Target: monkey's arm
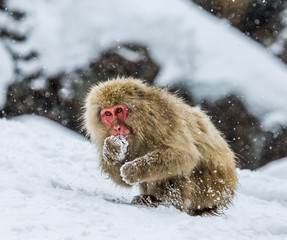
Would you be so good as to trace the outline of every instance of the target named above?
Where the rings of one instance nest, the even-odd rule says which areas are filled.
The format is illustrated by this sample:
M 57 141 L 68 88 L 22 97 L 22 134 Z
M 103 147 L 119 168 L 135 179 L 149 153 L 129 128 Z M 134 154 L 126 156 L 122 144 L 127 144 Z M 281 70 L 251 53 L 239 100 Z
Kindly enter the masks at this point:
M 130 162 L 125 163 L 121 168 L 121 175 L 124 181 L 129 184 L 133 184 L 139 182 L 151 181 L 160 180 L 175 176 L 181 176 L 186 174 L 190 174 L 192 170 L 196 165 L 198 161 L 193 161 L 187 156 L 183 154 L 179 155 L 173 152 L 172 149 L 159 149 L 151 152 L 145 155 Z
M 118 184 L 123 186 L 130 187 L 127 183 L 123 181 L 120 175 L 120 169 L 125 162 L 125 157 L 127 149 L 127 144 L 126 140 L 120 138 L 120 137 L 111 136 L 107 138 L 106 138 L 104 143 L 102 155 L 101 160 L 101 166 L 103 171 L 108 174 L 110 178 L 116 182 Z

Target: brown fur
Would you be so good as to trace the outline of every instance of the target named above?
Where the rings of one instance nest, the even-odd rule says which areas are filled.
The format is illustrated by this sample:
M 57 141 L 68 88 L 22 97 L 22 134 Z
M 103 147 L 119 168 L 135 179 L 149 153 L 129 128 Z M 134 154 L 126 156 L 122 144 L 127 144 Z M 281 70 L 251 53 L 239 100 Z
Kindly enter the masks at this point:
M 230 203 L 237 185 L 234 155 L 219 132 L 213 125 L 208 117 L 201 111 L 186 104 L 179 98 L 158 87 L 148 86 L 139 80 L 128 78 L 119 78 L 98 84 L 92 88 L 86 100 L 84 117 L 86 130 L 91 139 L 102 152 L 101 167 L 117 184 L 124 186 L 139 183 L 141 195 L 136 197 L 132 203 L 153 206 L 160 204 L 171 204 L 180 210 L 192 215 L 216 214 L 221 209 Z M 111 139 L 107 139 L 104 147 L 104 140 L 110 135 L 108 130 L 101 121 L 100 112 L 102 108 L 113 106 L 117 104 L 126 104 L 130 111 L 126 122 L 132 134 L 128 140 L 129 146 L 124 160 L 120 161 L 114 158 L 118 145 Z M 103 147 L 108 149 L 106 154 L 102 151 Z

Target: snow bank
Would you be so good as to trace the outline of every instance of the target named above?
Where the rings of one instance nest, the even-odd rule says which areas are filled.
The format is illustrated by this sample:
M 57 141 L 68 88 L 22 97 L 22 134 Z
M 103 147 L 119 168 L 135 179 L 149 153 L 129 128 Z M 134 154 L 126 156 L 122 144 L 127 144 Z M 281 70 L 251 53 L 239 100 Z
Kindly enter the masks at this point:
M 187 0 L 160 0 L 156 1 L 112 0 L 108 1 L 102 0 L 73 1 L 61 0 L 56 1 L 34 0 L 28 2 L 20 0 L 10 0 L 9 5 L 27 11 L 28 17 L 24 23 L 30 34 L 28 42 L 20 48 L 24 49 L 33 47 L 40 52 L 40 64 L 48 75 L 64 70 L 70 70 L 83 65 L 96 56 L 105 48 L 125 42 L 139 42 L 147 45 L 156 61 L 160 63 L 162 68 L 157 80 L 158 85 L 166 85 L 178 81 L 183 81 L 192 91 L 198 101 L 204 98 L 210 98 L 215 99 L 233 91 L 246 101 L 254 114 L 266 118 L 273 116 L 272 112 L 283 112 L 284 123 L 287 123 L 287 93 L 287 67 L 258 44 L 248 39 L 236 30 L 230 27 L 227 23 L 208 14 Z
M 271 176 L 287 180 L 287 176 L 286 172 L 287 168 L 287 158 L 285 158 L 271 162 L 264 166 L 259 169 L 258 170 L 263 172 Z M 285 192 L 287 193 L 287 191 Z M 285 195 L 287 196 L 287 194 Z
M 29 116 L 25 116 L 14 120 L 0 119 L 0 147 L 1 151 L 0 162 L 0 225 L 0 239 L 10 240 L 23 239 L 35 240 L 68 239 L 72 240 L 119 239 L 128 240 L 179 239 L 183 240 L 202 239 L 269 239 L 287 239 L 287 227 L 286 223 L 287 209 L 287 182 L 284 178 L 262 172 L 238 171 L 240 186 L 234 205 L 221 216 L 217 217 L 191 217 L 171 207 L 160 207 L 156 209 L 132 206 L 127 204 L 138 191 L 135 187 L 130 190 L 117 187 L 105 176 L 101 174 L 98 165 L 98 154 L 86 139 L 46 119 Z M 283 171 L 287 172 L 287 166 L 280 165 Z

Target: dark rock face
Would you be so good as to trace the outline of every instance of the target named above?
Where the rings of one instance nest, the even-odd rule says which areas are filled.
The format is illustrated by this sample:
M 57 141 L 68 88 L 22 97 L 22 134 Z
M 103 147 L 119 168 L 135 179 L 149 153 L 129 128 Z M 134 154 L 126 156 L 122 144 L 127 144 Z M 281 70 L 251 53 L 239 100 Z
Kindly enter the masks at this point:
M 202 7 L 209 12 L 218 17 L 227 19 L 232 25 L 247 35 L 251 37 L 265 46 L 269 47 L 273 43 L 277 41 L 281 31 L 282 31 L 286 24 L 284 22 L 283 16 L 283 12 L 287 6 L 287 0 L 238 0 L 234 1 L 224 0 L 191 0 Z M 287 63 L 287 58 L 284 51 L 278 56 L 282 59 Z
M 261 126 L 260 120 L 250 113 L 245 106 L 243 101 L 235 95 L 229 95 L 214 102 L 204 101 L 200 104 L 203 110 L 207 111 L 207 113 L 211 118 L 212 121 L 218 129 L 222 132 L 223 136 L 228 142 L 236 154 L 239 168 L 256 169 L 274 160 L 287 156 L 287 131 L 285 126 L 278 127 L 273 131 L 265 131 Z
M 185 103 L 186 103 L 192 106 L 194 102 L 192 95 L 188 88 L 187 89 L 184 83 L 177 83 L 175 84 L 174 84 L 167 89 L 170 92 L 183 99 L 184 99 Z
M 273 160 L 279 159 L 284 157 L 287 156 L 287 131 L 286 126 L 281 126 L 277 128 L 279 129 L 273 130 L 275 131 L 266 132 L 264 140 L 265 140 L 265 143 L 262 151 L 262 155 L 261 159 L 260 166 L 262 166 Z
M 64 74 L 60 74 L 56 76 L 46 79 L 40 88 L 33 87 L 35 80 L 27 79 L 20 82 L 16 82 L 9 86 L 8 91 L 6 104 L 0 115 L 0 117 L 2 113 L 2 117 L 11 117 L 23 114 L 35 114 L 43 116 L 56 121 L 74 130 L 78 130 L 76 120 L 80 117 L 81 109 L 80 101 L 77 101 L 74 92 L 69 94 L 69 96 L 65 97 L 63 91 L 68 91 L 65 86 L 65 82 L 69 80 L 69 76 Z
M 250 1 L 248 0 L 233 1 L 225 0 L 191 0 L 194 2 L 199 5 L 206 10 L 216 16 L 220 18 L 224 18 L 229 20 L 232 25 L 238 28 L 241 28 L 245 18 L 247 17 L 248 10 L 250 5 Z
M 242 101 L 234 95 L 231 95 L 213 102 L 204 101 L 202 105 L 202 109 L 206 110 L 212 121 L 216 126 L 223 134 L 223 136 L 228 142 L 237 155 L 238 159 L 239 166 L 242 168 L 246 168 L 253 169 L 257 168 L 258 162 L 261 154 L 259 145 L 262 143 L 259 141 L 259 137 L 263 134 L 259 127 L 259 123 L 255 116 L 248 112 Z
M 275 41 L 276 41 L 280 33 L 284 26 L 282 17 L 282 13 L 286 7 L 286 0 L 271 0 L 273 1 L 253 0 L 250 4 L 246 14 L 246 18 L 242 22 L 240 30 L 250 36 L 255 40 L 261 43 L 265 46 L 269 46 Z
M 119 46 L 115 47 L 103 52 L 99 59 L 96 60 L 90 64 L 91 74 L 96 75 L 97 78 L 107 80 L 105 79 L 121 76 L 125 77 L 130 76 L 137 78 L 145 79 L 147 82 L 152 83 L 159 71 L 159 66 L 153 61 L 149 55 L 147 48 L 143 46 L 136 44 L 124 44 Z
M 55 76 L 45 78 L 40 74 L 27 78 L 21 81 L 17 81 L 10 85 L 8 89 L 6 104 L 0 112 L 0 117 L 11 117 L 23 114 L 35 114 L 43 116 L 56 121 L 65 126 L 80 133 L 81 129 L 79 118 L 80 120 L 85 97 L 89 88 L 95 83 L 119 76 L 131 76 L 148 80 L 149 83 L 152 83 L 159 70 L 159 66 L 153 61 L 149 55 L 148 51 L 144 46 L 129 44 L 121 45 L 116 48 L 112 48 L 102 53 L 100 57 L 90 63 L 89 67 L 85 67 L 69 74 L 65 73 L 61 73 Z

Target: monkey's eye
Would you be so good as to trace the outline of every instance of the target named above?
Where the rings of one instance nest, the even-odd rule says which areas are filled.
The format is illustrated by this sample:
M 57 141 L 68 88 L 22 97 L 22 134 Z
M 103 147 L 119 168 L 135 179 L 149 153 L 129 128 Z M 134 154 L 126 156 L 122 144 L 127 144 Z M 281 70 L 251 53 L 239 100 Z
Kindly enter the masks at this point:
M 120 113 L 124 110 L 121 108 L 117 108 L 116 111 L 116 113 Z
M 113 114 L 111 112 L 107 111 L 105 113 L 106 116 L 111 116 Z

